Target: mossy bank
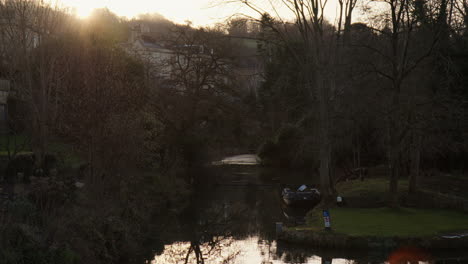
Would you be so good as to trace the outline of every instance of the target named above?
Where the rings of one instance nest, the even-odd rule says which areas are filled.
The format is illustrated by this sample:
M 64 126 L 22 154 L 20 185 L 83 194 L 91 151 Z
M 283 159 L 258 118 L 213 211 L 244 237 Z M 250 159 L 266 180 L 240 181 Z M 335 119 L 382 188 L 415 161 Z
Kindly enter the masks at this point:
M 291 228 L 292 229 L 286 229 L 278 235 L 278 240 L 290 243 L 308 245 L 321 248 L 345 248 L 356 249 L 379 248 L 395 248 L 407 246 L 410 246 L 429 249 L 464 249 L 468 248 L 468 236 L 456 238 L 452 238 L 440 236 L 424 237 L 401 237 L 395 236 L 391 237 L 367 236 L 356 236 L 332 232 L 295 229 Z

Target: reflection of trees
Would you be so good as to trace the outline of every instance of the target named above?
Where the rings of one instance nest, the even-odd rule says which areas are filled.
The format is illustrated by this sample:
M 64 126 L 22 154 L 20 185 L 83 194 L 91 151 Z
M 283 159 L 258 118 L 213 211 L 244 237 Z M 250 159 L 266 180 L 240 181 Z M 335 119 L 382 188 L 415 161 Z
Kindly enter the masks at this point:
M 165 258 L 161 259 L 157 257 L 155 263 L 182 263 L 186 264 L 193 263 L 199 264 L 210 263 L 228 263 L 236 257 L 240 252 L 239 248 L 235 244 L 235 240 L 231 237 L 214 237 L 209 241 L 205 242 L 194 240 L 190 242 L 181 242 L 166 246 L 164 253 Z M 164 260 L 161 262 L 157 261 L 159 260 Z
M 285 263 L 306 263 L 307 259 L 308 259 L 308 255 L 306 252 L 296 251 L 292 251 L 288 252 L 285 252 L 281 258 Z
M 259 239 L 257 243 L 258 245 L 258 249 L 260 252 L 261 257 L 262 255 L 262 260 L 261 264 L 269 264 L 274 263 L 270 260 L 275 259 L 276 246 L 276 242 L 274 241 Z
M 216 204 L 205 210 L 200 210 L 195 207 L 184 216 L 191 220 L 185 230 L 189 242 L 180 242 L 171 244 L 166 246 L 163 254 L 155 258 L 154 264 L 164 263 L 185 264 L 224 263 L 230 263 L 241 251 L 239 244 L 232 236 L 232 232 L 241 221 L 239 220 L 243 214 L 243 210 L 238 210 L 234 209 L 229 212 L 229 218 L 226 212 L 227 209 L 225 204 Z
M 279 259 L 283 263 L 317 263 L 324 264 L 343 263 L 347 264 L 370 263 L 384 263 L 384 258 L 383 256 L 377 260 L 372 260 L 368 258 L 369 251 L 365 250 L 348 250 L 326 249 L 312 249 L 305 247 L 301 247 L 296 245 L 292 246 L 291 245 L 278 242 L 276 246 L 276 254 L 275 259 Z
M 310 250 L 305 250 L 304 248 L 296 247 L 290 247 L 286 244 L 278 243 L 277 246 L 276 253 L 276 257 L 285 263 L 307 263 L 308 260 L 314 255 L 312 251 Z
M 240 248 L 236 240 L 231 237 L 214 237 L 208 241 L 204 242 L 200 240 L 194 240 L 190 242 L 180 242 L 171 244 L 166 246 L 163 254 L 156 257 L 152 264 L 160 264 L 164 263 L 169 264 L 189 264 L 220 263 L 230 263 L 240 252 Z

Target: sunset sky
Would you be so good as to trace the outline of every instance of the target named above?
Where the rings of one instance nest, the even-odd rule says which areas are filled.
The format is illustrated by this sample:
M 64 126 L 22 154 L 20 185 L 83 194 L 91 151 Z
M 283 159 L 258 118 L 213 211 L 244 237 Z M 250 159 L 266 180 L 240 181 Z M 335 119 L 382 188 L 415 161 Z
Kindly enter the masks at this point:
M 90 14 L 94 8 L 99 8 L 106 7 L 118 15 L 130 18 L 142 13 L 158 13 L 169 19 L 179 23 L 183 23 L 188 20 L 199 26 L 204 25 L 213 24 L 217 22 L 221 22 L 233 14 L 240 13 L 254 15 L 256 14 L 247 8 L 238 3 L 234 4 L 222 4 L 224 0 L 60 0 L 65 5 L 74 8 L 77 15 L 84 18 Z M 336 0 L 330 0 L 329 5 L 326 11 L 327 17 L 333 19 L 336 12 Z M 258 4 L 265 7 L 269 6 L 269 2 L 282 2 L 279 0 L 257 0 Z M 286 14 L 288 10 L 277 10 L 281 13 Z

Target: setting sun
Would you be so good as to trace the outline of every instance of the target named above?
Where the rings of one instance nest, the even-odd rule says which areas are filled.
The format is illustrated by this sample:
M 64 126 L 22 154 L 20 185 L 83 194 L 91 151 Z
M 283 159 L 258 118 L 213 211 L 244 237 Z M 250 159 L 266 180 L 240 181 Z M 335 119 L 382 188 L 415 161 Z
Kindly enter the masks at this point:
M 143 13 L 158 13 L 169 19 L 179 23 L 183 23 L 188 20 L 192 22 L 196 25 L 203 25 L 212 24 L 223 20 L 227 18 L 232 14 L 244 11 L 239 9 L 239 6 L 235 7 L 231 5 L 215 5 L 214 1 L 206 0 L 200 0 L 196 1 L 192 0 L 157 1 L 141 0 L 126 1 L 104 0 L 99 1 L 87 0 L 62 0 L 63 5 L 71 8 L 79 17 L 84 18 L 90 15 L 95 8 L 106 8 L 120 16 L 131 18 Z
M 170 1 L 160 0 L 134 0 L 130 1 L 122 0 L 61 0 L 62 4 L 72 9 L 79 17 L 84 18 L 88 17 L 95 8 L 106 8 L 120 16 L 131 18 L 140 14 L 151 13 L 158 13 L 171 20 L 178 23 L 184 23 L 189 20 L 195 25 L 206 25 L 221 22 L 236 14 L 245 14 L 251 16 L 257 16 L 258 14 L 245 6 L 231 1 L 215 0 L 174 0 Z M 286 9 L 273 10 L 269 9 L 270 1 L 256 0 L 257 5 L 272 13 L 277 12 L 284 17 L 290 16 L 290 10 Z M 329 19 L 335 18 L 336 8 L 336 1 L 330 1 L 325 13 Z

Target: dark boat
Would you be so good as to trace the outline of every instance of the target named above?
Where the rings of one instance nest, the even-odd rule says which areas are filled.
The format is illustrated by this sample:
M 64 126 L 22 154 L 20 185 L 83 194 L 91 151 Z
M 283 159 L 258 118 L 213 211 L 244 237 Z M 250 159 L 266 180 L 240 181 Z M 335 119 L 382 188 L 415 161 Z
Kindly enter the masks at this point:
M 297 190 L 293 190 L 288 187 L 283 189 L 281 196 L 285 204 L 289 206 L 306 207 L 312 208 L 320 202 L 321 198 L 320 192 L 315 188 L 310 188 L 305 185 L 301 185 Z
M 286 223 L 296 225 L 300 225 L 305 224 L 306 220 L 306 216 L 309 211 L 311 208 L 307 207 L 303 207 L 289 206 L 284 202 L 281 203 L 281 208 L 284 218 L 285 216 Z

